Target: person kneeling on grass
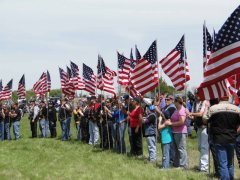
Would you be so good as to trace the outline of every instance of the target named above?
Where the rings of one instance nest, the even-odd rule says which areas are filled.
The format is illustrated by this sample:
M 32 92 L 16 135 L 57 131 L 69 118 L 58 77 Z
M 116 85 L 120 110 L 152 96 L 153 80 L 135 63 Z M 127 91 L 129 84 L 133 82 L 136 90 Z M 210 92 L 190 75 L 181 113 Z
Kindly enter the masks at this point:
M 148 159 L 151 163 L 152 162 L 156 161 L 156 132 L 157 116 L 155 112 L 155 106 L 153 105 L 149 105 L 146 109 L 146 113 L 147 115 L 144 119 L 143 117 L 144 132 L 144 136 L 145 136 L 147 140 L 149 156 Z

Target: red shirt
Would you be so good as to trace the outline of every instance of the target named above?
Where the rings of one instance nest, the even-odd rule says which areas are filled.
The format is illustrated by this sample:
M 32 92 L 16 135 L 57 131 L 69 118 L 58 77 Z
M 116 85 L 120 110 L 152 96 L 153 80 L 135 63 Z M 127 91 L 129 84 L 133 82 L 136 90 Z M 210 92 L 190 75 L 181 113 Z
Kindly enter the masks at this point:
M 139 124 L 140 128 L 142 124 L 139 118 L 139 115 L 143 115 L 143 109 L 141 107 L 137 107 L 139 108 L 133 110 L 130 114 L 130 127 L 137 127 Z
M 96 104 L 92 104 L 89 106 L 89 110 L 92 110 L 94 107 L 94 111 L 98 111 L 97 110 L 100 106 L 100 104 L 98 103 L 94 103 Z

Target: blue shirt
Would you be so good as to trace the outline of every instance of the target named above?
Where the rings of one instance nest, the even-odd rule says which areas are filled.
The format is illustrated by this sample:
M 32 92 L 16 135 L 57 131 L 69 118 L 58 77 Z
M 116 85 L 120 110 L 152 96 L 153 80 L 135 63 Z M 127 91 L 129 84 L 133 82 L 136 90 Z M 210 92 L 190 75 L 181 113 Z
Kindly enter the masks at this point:
M 172 132 L 171 127 L 167 126 L 168 127 L 163 128 L 161 132 L 161 136 L 162 144 L 167 144 L 171 142 L 172 142 Z
M 189 101 L 188 103 L 187 101 L 186 106 L 186 108 L 190 111 L 188 112 L 192 112 L 192 106 Z
M 162 98 L 160 102 L 160 109 L 163 109 L 166 105 L 165 98 Z
M 125 119 L 124 114 L 120 111 L 119 110 L 118 108 L 117 110 L 112 113 L 112 117 L 116 119 L 116 123 L 118 123 L 123 120 Z M 119 111 L 120 112 L 120 116 L 119 113 Z

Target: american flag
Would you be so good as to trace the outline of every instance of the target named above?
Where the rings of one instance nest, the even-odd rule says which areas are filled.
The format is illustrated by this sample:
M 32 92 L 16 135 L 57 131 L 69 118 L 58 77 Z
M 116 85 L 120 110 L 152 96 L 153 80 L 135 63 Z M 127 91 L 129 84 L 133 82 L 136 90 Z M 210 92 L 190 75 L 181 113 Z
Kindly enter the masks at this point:
M 127 87 L 126 86 L 126 91 L 131 95 L 129 96 L 134 97 L 141 96 L 141 94 L 136 90 L 131 82 L 130 81 Z
M 2 79 L 0 81 L 0 100 L 1 102 L 2 90 L 3 90 Z
M 130 79 L 133 86 L 139 93 L 143 95 L 144 94 L 150 91 L 156 87 L 157 87 L 158 83 L 158 77 L 157 58 L 157 48 L 156 41 L 154 41 L 146 53 L 137 63 L 135 67 L 131 73 L 131 75 Z
M 74 85 L 76 91 L 77 90 L 81 90 L 85 89 L 85 85 L 84 82 L 80 76 L 79 68 L 76 64 L 71 61 L 70 63 L 72 75 L 72 81 Z
M 51 88 L 51 77 L 49 71 L 47 71 L 47 91 L 50 92 Z
M 228 88 L 230 92 L 232 95 L 237 93 L 240 87 L 240 74 L 235 74 L 237 75 L 234 75 L 231 77 L 227 79 L 231 79 L 232 81 L 232 82 L 229 86 Z
M 240 72 L 240 35 L 239 31 L 240 27 L 240 6 L 237 6 L 239 7 L 235 10 L 224 24 L 220 30 L 217 34 L 217 36 L 213 46 L 213 53 L 212 53 L 208 64 L 206 68 L 204 81 L 203 82 L 203 86 L 205 85 L 209 85 L 218 81 L 220 81 L 231 76 Z
M 122 55 L 117 52 L 118 58 L 118 83 L 123 86 L 127 86 L 129 82 L 129 77 L 130 69 L 131 61 L 132 60 L 128 59 Z
M 206 65 L 208 62 L 211 54 L 212 46 L 212 38 L 206 26 L 205 25 L 204 23 L 203 30 L 203 71 L 205 71 Z
M 203 99 L 221 98 L 224 95 L 217 93 L 216 89 L 211 89 L 214 85 L 224 81 L 233 75 L 240 73 L 240 35 L 239 31 L 240 27 L 240 5 L 238 8 L 234 11 L 221 28 L 217 34 L 215 41 L 213 45 L 213 51 L 206 67 L 206 71 L 204 73 L 204 78 L 203 82 L 198 89 L 201 92 L 200 97 Z M 227 92 L 223 93 L 227 95 Z M 223 89 L 226 90 L 228 89 Z
M 60 78 L 62 93 L 65 95 L 63 96 L 68 96 L 71 100 L 74 97 L 75 93 L 74 86 L 72 82 L 68 79 L 67 74 L 62 68 L 59 68 Z
M 235 74 L 237 75 L 233 75 L 232 78 L 234 82 L 234 86 L 236 89 L 240 89 L 240 74 Z
M 183 35 L 181 39 L 175 48 L 164 58 L 160 61 L 160 63 L 164 72 L 171 80 L 175 88 L 175 89 L 179 91 L 184 90 L 185 84 L 185 82 L 189 81 L 190 79 L 188 64 L 186 60 L 186 56 L 184 44 L 185 39 Z M 185 66 L 186 64 L 186 68 Z
M 12 89 L 13 79 L 11 79 L 8 83 L 3 89 L 1 93 L 1 102 L 3 100 L 7 100 L 11 99 L 12 95 Z
M 213 33 L 212 40 L 213 44 L 212 42 L 212 48 L 213 50 L 213 45 L 216 39 L 217 35 L 217 32 L 216 34 L 215 29 L 213 29 Z
M 125 89 L 126 89 L 126 90 L 130 95 L 130 96 L 134 97 L 142 95 L 136 90 L 131 82 L 130 78 L 129 80 L 129 82 Z M 130 57 L 130 70 L 129 79 L 131 75 L 132 70 L 135 68 L 137 62 L 138 61 L 134 60 L 132 50 L 131 48 Z
M 133 55 L 132 49 L 131 48 L 130 57 L 130 66 L 132 71 L 135 67 L 138 60 L 134 60 Z M 139 57 L 141 58 L 141 54 Z M 139 54 L 140 54 L 140 53 L 139 52 Z
M 91 94 L 89 95 L 95 95 L 96 93 L 96 76 L 94 74 L 93 70 L 88 66 L 83 63 L 83 78 L 85 85 L 85 90 Z
M 17 95 L 19 99 L 24 98 L 25 98 L 26 94 L 25 83 L 25 75 L 23 75 L 20 80 L 18 84 L 18 86 Z
M 67 77 L 71 82 L 72 80 L 72 74 L 71 67 L 70 69 L 67 65 Z
M 203 88 L 198 88 L 198 93 L 201 100 L 207 99 L 208 100 L 216 98 L 221 98 L 219 97 L 227 96 L 229 91 L 228 90 L 231 85 L 232 85 L 231 80 L 230 83 L 228 79 L 225 79 L 223 80 L 213 84 L 211 86 L 201 87 Z
M 40 78 L 33 86 L 33 90 L 37 96 L 43 96 L 48 92 L 47 83 L 47 74 L 44 72 L 43 72 Z
M 136 45 L 135 47 L 135 51 L 136 57 L 136 61 L 139 61 L 142 57 Z
M 115 95 L 115 90 L 113 86 L 114 80 L 114 76 L 118 75 L 113 71 L 106 67 L 104 61 L 101 56 L 98 56 L 98 66 L 97 83 L 97 87 L 101 90 L 108 92 Z

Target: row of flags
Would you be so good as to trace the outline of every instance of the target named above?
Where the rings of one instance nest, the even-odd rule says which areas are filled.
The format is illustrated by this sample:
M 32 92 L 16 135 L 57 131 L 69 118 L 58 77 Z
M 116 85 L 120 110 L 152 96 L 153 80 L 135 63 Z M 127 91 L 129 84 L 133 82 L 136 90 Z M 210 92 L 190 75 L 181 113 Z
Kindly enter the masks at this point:
M 70 66 L 67 66 L 66 71 L 59 67 L 59 71 L 61 84 L 62 93 L 72 99 L 74 97 L 77 90 L 85 90 L 91 95 L 95 95 L 97 89 L 116 95 L 114 87 L 114 77 L 118 76 L 118 84 L 125 88 L 128 93 L 132 96 L 142 95 L 156 88 L 159 82 L 159 63 L 165 74 L 169 77 L 177 91 L 181 91 L 185 89 L 187 83 L 190 79 L 185 44 L 185 37 L 184 34 L 174 49 L 164 58 L 160 60 L 158 65 L 157 49 L 157 41 L 153 42 L 143 57 L 135 46 L 135 60 L 133 57 L 132 48 L 130 54 L 130 58 L 126 58 L 124 55 L 117 52 L 118 62 L 118 69 L 117 73 L 106 66 L 102 57 L 98 54 L 97 75 L 95 75 L 93 69 L 83 63 L 82 78 L 80 74 L 80 68 L 74 62 L 70 61 Z M 240 83 L 240 17 L 240 5 L 231 15 L 224 24 L 218 33 L 213 33 L 212 37 L 204 23 L 203 29 L 203 81 L 198 89 L 199 94 L 201 99 L 208 99 L 219 98 L 225 96 L 230 92 L 234 93 L 239 89 Z M 37 97 L 44 96 L 51 88 L 51 79 L 49 71 L 43 72 L 39 80 L 34 84 L 33 89 Z M 5 100 L 11 98 L 12 86 L 12 80 L 3 88 L 1 80 L 0 83 L 0 100 Z M 25 82 L 25 76 L 23 75 L 19 82 L 17 94 L 20 99 L 26 97 Z
M 4 88 L 3 86 L 2 83 L 2 80 L 0 80 L 0 101 L 7 100 L 11 98 L 12 94 L 12 89 L 13 79 L 11 79 L 7 84 Z
M 227 95 L 231 92 L 234 93 L 237 89 L 236 85 L 240 80 L 236 78 L 239 77 L 240 69 L 240 6 L 238 6 L 223 25 L 217 34 L 214 33 L 212 39 L 208 32 L 206 26 L 204 26 L 204 38 L 203 42 L 204 46 L 204 62 L 203 64 L 204 68 L 203 81 L 198 89 L 199 93 L 201 99 L 210 99 L 219 98 Z M 234 89 L 233 84 L 236 84 Z M 235 77 L 235 81 L 233 80 Z

